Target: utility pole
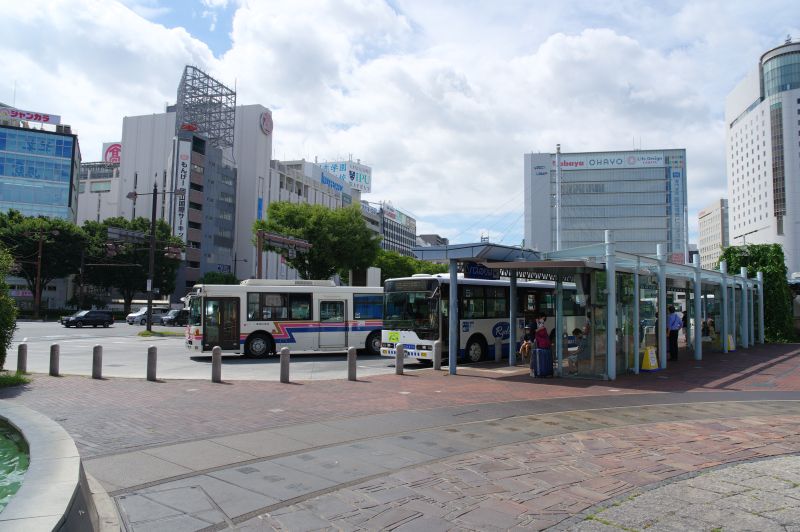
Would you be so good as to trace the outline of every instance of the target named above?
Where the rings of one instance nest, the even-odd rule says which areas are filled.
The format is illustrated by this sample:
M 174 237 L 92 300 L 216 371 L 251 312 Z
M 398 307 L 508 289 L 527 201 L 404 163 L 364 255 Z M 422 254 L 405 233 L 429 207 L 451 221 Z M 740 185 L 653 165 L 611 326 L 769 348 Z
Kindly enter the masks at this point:
M 556 155 L 556 192 L 555 196 L 556 224 L 556 251 L 561 251 L 561 173 L 561 149 L 560 144 L 557 144 Z
M 153 289 L 155 262 L 156 230 L 156 219 L 158 192 L 157 182 L 154 182 L 153 186 L 151 219 L 150 230 L 149 261 L 149 269 L 147 283 L 148 300 L 147 307 L 147 331 L 152 331 L 152 315 Z
M 41 296 L 41 271 L 42 261 L 43 245 L 44 235 L 40 233 L 39 235 L 37 261 L 37 268 L 35 288 L 35 298 L 34 319 L 39 319 Z
M 257 232 L 257 251 L 258 255 L 257 262 L 257 273 L 256 277 L 259 279 L 262 279 L 262 274 L 263 268 L 262 264 L 263 260 L 263 230 L 259 229 Z

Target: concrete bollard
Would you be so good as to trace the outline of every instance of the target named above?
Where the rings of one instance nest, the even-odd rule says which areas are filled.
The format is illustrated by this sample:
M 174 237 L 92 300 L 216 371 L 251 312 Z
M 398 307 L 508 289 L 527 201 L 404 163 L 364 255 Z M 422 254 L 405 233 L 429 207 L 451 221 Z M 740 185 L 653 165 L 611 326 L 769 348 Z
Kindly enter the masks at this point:
M 402 344 L 397 344 L 396 348 L 395 365 L 395 371 L 396 375 L 403 375 L 404 371 L 404 348 Z
M 59 368 L 60 346 L 57 344 L 52 344 L 50 348 L 50 361 L 49 376 L 59 376 Z
M 290 383 L 290 375 L 289 371 L 290 361 L 290 351 L 288 347 L 283 347 L 280 351 L 280 382 L 285 383 Z
M 347 353 L 348 377 L 348 381 L 357 381 L 357 349 L 354 347 L 349 347 Z
M 434 358 L 433 367 L 436 370 L 441 370 L 442 356 L 442 343 L 440 340 L 436 340 L 433 345 Z
M 221 375 L 222 371 L 221 346 L 215 346 L 212 350 L 212 371 L 211 378 L 212 382 L 217 383 L 221 383 L 222 379 Z
M 502 358 L 502 337 L 496 337 L 495 340 L 495 362 L 501 362 Z
M 21 343 L 18 347 L 17 372 L 20 373 L 27 373 L 27 343 Z
M 156 346 L 149 346 L 147 353 L 147 381 L 157 381 L 157 350 Z
M 93 348 L 92 376 L 93 379 L 102 379 L 102 369 L 103 347 L 100 345 L 95 345 Z

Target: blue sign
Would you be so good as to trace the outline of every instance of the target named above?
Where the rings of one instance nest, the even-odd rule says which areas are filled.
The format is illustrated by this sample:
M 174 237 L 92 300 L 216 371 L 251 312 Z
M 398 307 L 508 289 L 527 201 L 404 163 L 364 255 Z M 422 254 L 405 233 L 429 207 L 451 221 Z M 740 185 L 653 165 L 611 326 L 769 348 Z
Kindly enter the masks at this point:
M 495 280 L 500 278 L 500 271 L 496 269 L 488 268 L 473 262 L 466 262 L 463 269 L 465 278 L 478 279 L 484 279 Z
M 673 172 L 673 177 L 677 178 L 681 177 L 681 173 L 679 172 Z
M 492 331 L 492 336 L 495 338 L 500 338 L 504 340 L 508 339 L 510 336 L 510 327 L 508 322 L 498 322 L 493 326 Z

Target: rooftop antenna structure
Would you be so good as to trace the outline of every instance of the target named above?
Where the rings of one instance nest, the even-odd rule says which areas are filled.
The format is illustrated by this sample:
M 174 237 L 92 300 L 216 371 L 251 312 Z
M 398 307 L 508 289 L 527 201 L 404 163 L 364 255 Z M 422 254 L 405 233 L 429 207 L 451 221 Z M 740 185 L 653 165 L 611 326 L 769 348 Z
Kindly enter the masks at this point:
M 184 70 L 178 89 L 176 107 L 176 133 L 182 130 L 198 132 L 204 135 L 212 145 L 221 148 L 232 148 L 234 141 L 236 92 L 196 67 L 187 64 Z

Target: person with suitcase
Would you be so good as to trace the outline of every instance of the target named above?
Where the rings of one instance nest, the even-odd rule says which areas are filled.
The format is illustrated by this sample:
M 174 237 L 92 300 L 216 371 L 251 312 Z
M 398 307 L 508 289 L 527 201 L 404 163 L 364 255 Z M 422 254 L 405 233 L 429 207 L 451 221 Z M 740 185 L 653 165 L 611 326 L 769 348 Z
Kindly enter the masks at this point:
M 537 320 L 537 329 L 534 336 L 534 350 L 531 359 L 531 376 L 536 377 L 545 377 L 553 375 L 553 369 L 550 338 L 545 324 L 546 316 L 542 313 Z

